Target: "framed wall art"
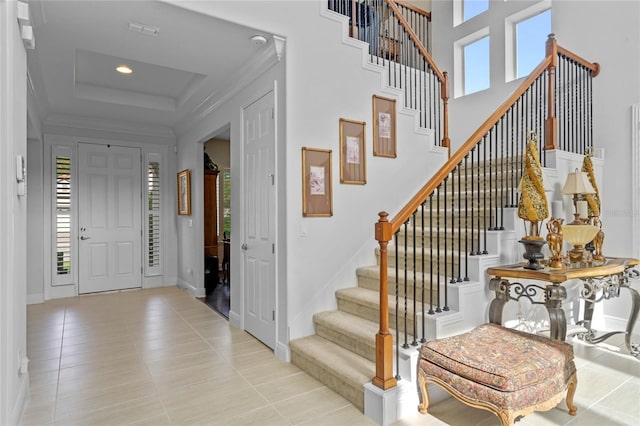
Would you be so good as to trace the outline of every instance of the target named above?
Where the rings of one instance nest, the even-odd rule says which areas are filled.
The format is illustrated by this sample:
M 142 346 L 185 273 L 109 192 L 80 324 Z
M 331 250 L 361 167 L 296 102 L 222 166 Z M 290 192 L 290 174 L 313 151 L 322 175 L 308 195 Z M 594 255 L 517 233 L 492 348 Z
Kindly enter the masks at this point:
M 177 173 L 177 183 L 178 205 L 178 215 L 191 215 L 190 180 L 190 169 L 186 169 Z
M 387 98 L 376 95 L 373 95 L 373 155 L 377 156 L 394 158 L 397 156 L 396 151 L 396 104 L 394 99 Z
M 332 170 L 332 151 L 330 150 L 302 147 L 302 154 L 303 196 L 303 216 L 308 217 L 325 217 L 332 216 L 332 186 L 331 182 Z
M 366 184 L 366 150 L 365 137 L 366 123 L 364 122 L 340 118 L 340 182 L 348 184 Z

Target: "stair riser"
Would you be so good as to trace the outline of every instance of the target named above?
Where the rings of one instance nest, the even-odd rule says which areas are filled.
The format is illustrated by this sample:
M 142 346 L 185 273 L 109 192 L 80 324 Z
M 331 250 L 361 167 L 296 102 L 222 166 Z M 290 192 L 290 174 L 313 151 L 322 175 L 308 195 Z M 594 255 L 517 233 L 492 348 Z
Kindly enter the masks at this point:
M 379 279 L 370 277 L 358 276 L 358 287 L 365 288 L 370 290 L 379 291 Z M 429 308 L 428 303 L 432 300 L 435 305 L 438 299 L 437 284 L 434 282 L 434 287 L 430 293 L 428 281 L 426 283 L 424 299 L 427 304 L 427 311 Z M 398 293 L 401 297 L 405 297 L 405 290 L 411 300 L 415 298 L 413 296 L 414 292 L 414 287 L 412 282 L 407 283 L 406 291 L 402 279 L 398 287 Z M 396 295 L 396 288 L 395 281 L 389 280 L 388 287 L 388 294 L 392 295 Z M 415 300 L 420 303 L 422 302 L 422 288 L 420 285 L 415 288 L 416 292 Z M 445 284 L 444 281 L 441 281 L 441 286 Z M 440 298 L 443 298 L 442 293 Z
M 469 238 L 465 239 L 465 234 L 461 234 L 459 239 L 457 232 L 453 235 L 450 233 L 440 236 L 439 242 L 435 235 L 432 240 L 428 235 L 423 239 L 421 235 L 415 235 L 415 247 L 419 249 L 424 248 L 428 251 L 432 246 L 435 251 L 439 247 L 443 250 L 446 244 L 447 249 L 453 249 L 457 251 L 458 247 L 463 252 L 471 249 L 472 243 L 476 246 L 479 237 L 482 242 L 483 236 L 478 237 L 478 234 L 473 238 Z M 398 245 L 399 249 L 404 249 L 405 245 L 405 235 L 398 235 Z M 414 243 L 414 239 L 413 235 L 408 235 L 406 238 L 406 244 L 407 248 L 412 248 Z M 390 242 L 390 248 L 395 248 L 395 242 Z
M 458 271 L 464 271 L 464 263 L 460 264 L 456 258 L 453 262 L 450 255 L 446 263 L 442 257 L 438 263 L 437 260 L 434 256 L 434 263 L 431 263 L 431 257 L 425 255 L 424 262 L 424 269 L 423 266 L 422 258 L 419 254 L 417 258 L 412 255 L 407 256 L 405 261 L 405 256 L 401 254 L 397 259 L 391 254 L 389 254 L 387 262 L 389 268 L 395 268 L 397 263 L 399 271 L 406 270 L 409 277 L 412 277 L 414 268 L 416 272 L 421 274 L 424 270 L 425 274 L 434 273 L 442 276 L 449 275 L 453 272 L 454 276 L 458 277 Z M 399 272 L 401 279 L 403 272 Z
M 328 369 L 323 368 L 322 366 L 309 359 L 302 354 L 292 349 L 291 356 L 291 363 L 307 373 L 317 380 L 336 392 L 349 401 L 357 408 L 364 413 L 364 389 L 360 383 L 350 383 L 344 380 L 345 379 L 334 374 Z
M 357 315 L 370 321 L 379 321 L 379 307 L 360 304 L 352 300 L 349 300 L 338 298 L 338 309 L 352 314 Z M 395 305 L 389 305 L 389 324 L 391 328 L 396 328 L 395 321 L 396 321 L 395 310 Z M 413 332 L 414 323 L 413 319 L 414 315 L 410 312 L 407 317 L 407 332 Z M 404 319 L 402 315 L 399 319 L 398 330 L 404 332 L 405 328 Z M 412 305 L 409 305 L 408 309 L 412 309 Z M 401 310 L 403 313 L 403 305 L 402 304 Z
M 373 334 L 369 342 L 361 342 L 355 341 L 349 336 L 334 328 L 327 326 L 324 324 L 316 323 L 316 334 L 353 352 L 371 361 L 375 362 L 375 337 Z

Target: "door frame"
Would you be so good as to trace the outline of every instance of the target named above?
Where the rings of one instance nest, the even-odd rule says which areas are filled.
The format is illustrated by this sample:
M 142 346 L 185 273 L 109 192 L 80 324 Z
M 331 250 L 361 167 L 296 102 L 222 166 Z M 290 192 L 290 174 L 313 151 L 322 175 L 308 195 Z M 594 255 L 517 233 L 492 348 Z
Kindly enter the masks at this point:
M 72 271 L 72 277 L 68 283 L 58 285 L 54 285 L 55 229 L 55 209 L 53 204 L 55 199 L 55 171 L 53 165 L 55 158 L 55 149 L 59 146 L 69 150 L 72 157 L 72 174 L 75 178 L 72 183 L 72 194 L 79 194 L 78 179 L 79 167 L 78 160 L 79 144 L 83 143 L 99 145 L 115 145 L 140 149 L 141 155 L 141 189 L 140 193 L 141 208 L 144 204 L 145 180 L 145 155 L 151 152 L 157 153 L 161 156 L 167 175 L 169 167 L 165 159 L 166 153 L 166 148 L 135 141 L 97 138 L 83 136 L 79 137 L 55 134 L 44 134 L 43 175 L 43 191 L 44 235 L 43 239 L 45 254 L 43 261 L 45 278 L 44 287 L 44 300 L 79 296 L 78 272 L 79 260 L 78 247 L 79 215 L 78 206 L 72 208 L 72 236 L 74 243 L 72 250 L 72 261 L 76 266 Z M 149 288 L 148 279 L 144 272 L 144 236 L 141 236 L 141 249 L 140 253 L 142 262 L 141 283 L 141 289 Z M 144 231 L 144 207 L 139 212 L 142 227 Z M 163 176 L 161 184 L 166 188 L 168 176 Z M 163 203 L 162 212 L 166 216 L 166 207 Z M 161 232 L 166 233 L 165 227 L 163 224 Z M 167 272 L 165 270 L 162 275 L 166 276 Z M 166 252 L 166 246 L 161 249 Z M 159 285 L 151 285 L 152 288 Z

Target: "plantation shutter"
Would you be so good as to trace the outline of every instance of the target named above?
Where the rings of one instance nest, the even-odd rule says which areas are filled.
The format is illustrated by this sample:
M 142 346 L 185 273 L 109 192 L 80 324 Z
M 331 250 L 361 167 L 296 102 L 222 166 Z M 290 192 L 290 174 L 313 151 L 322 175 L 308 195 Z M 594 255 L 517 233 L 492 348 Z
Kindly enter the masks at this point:
M 72 148 L 63 146 L 53 147 L 53 168 L 54 182 L 52 206 L 54 211 L 53 220 L 53 278 L 52 282 L 53 286 L 70 284 L 74 282 L 75 268 L 73 255 L 74 251 L 74 238 L 73 223 L 75 204 L 73 190 L 74 186 L 72 160 Z
M 146 241 L 147 245 L 146 256 L 146 275 L 158 275 L 162 273 L 161 264 L 161 184 L 161 169 L 160 156 L 157 154 L 148 154 L 147 167 L 147 212 Z

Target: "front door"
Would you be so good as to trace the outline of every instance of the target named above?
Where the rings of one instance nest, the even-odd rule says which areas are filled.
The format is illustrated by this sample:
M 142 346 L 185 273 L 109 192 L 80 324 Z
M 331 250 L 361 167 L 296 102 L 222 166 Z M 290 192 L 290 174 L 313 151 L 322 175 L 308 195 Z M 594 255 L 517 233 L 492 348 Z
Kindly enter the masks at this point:
M 79 280 L 78 287 L 81 294 L 141 287 L 141 153 L 139 148 L 80 143 L 78 148 L 79 168 Z
M 275 160 L 274 93 L 270 92 L 245 108 L 243 112 L 244 133 L 243 139 L 244 177 L 243 193 L 244 199 L 243 227 L 244 239 L 242 246 L 244 253 L 243 258 L 245 293 L 244 325 L 246 330 L 271 348 L 275 347 L 276 324 L 275 319 L 275 271 Z

